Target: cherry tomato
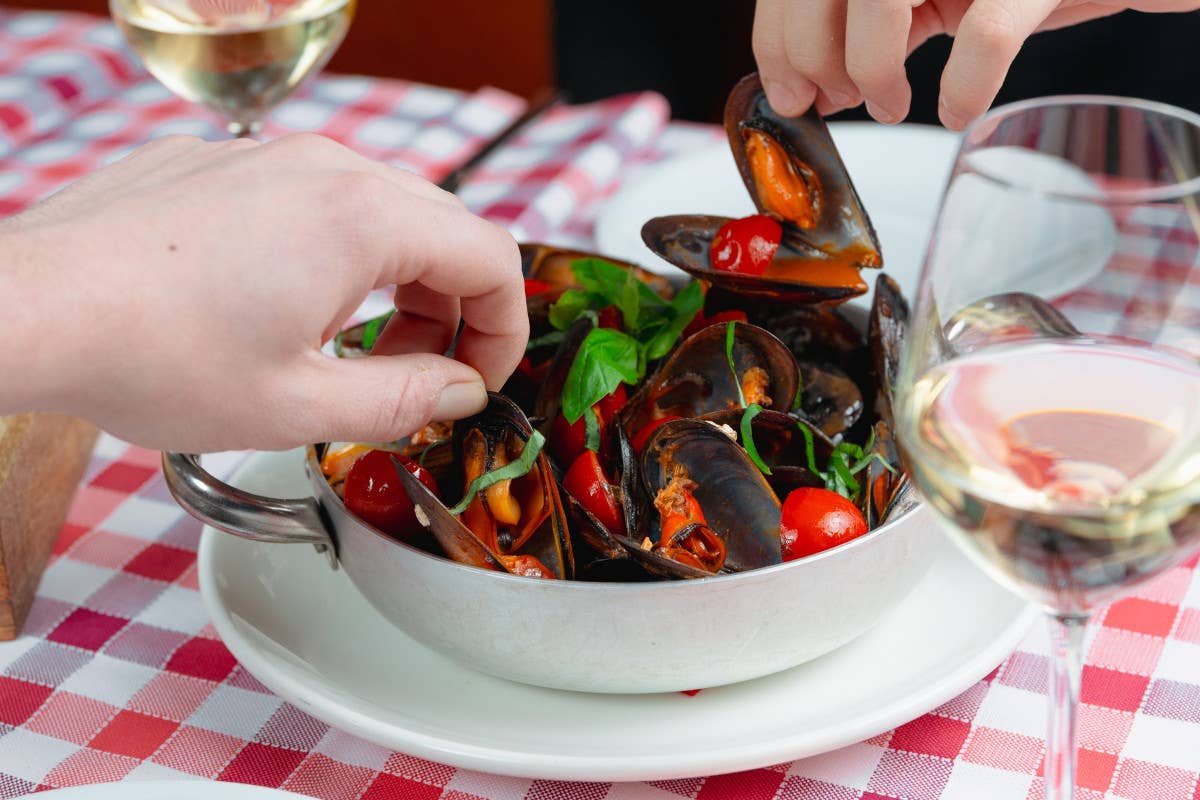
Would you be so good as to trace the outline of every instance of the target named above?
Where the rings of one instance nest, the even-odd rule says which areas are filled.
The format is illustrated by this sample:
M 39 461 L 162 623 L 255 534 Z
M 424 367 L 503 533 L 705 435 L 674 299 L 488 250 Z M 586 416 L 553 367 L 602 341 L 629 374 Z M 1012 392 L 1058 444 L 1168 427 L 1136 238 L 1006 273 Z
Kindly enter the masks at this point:
M 803 487 L 789 493 L 783 504 L 780 538 L 785 561 L 795 560 L 847 542 L 867 532 L 867 525 L 859 509 L 849 500 L 837 493 L 823 488 Z
M 601 466 L 597 454 L 590 450 L 584 450 L 582 454 L 575 460 L 563 479 L 563 486 L 582 506 L 595 516 L 608 531 L 618 535 L 627 535 L 622 512 L 612 488 Z
M 382 450 L 372 450 L 359 458 L 350 469 L 345 481 L 345 504 L 349 510 L 371 525 L 392 536 L 405 541 L 420 537 L 425 531 L 416 518 L 413 505 L 400 482 L 392 458 L 396 458 L 404 468 L 416 477 L 435 495 L 439 489 L 432 475 L 411 458 Z
M 542 293 L 548 291 L 552 288 L 549 283 L 535 279 L 524 278 L 524 288 L 526 299 Z
M 778 221 L 766 215 L 755 215 L 739 219 L 731 220 L 719 229 L 711 245 L 711 261 L 714 269 L 757 276 L 765 273 L 779 246 L 782 238 L 782 227 Z
M 631 442 L 632 448 L 637 455 L 641 454 L 654 431 L 667 422 L 683 418 L 676 415 L 667 415 L 646 424 L 636 433 Z
M 702 310 L 698 313 L 684 330 L 681 338 L 687 338 L 703 328 L 713 324 L 732 322 L 749 322 L 745 311 L 731 309 L 718 312 L 710 316 L 706 316 Z

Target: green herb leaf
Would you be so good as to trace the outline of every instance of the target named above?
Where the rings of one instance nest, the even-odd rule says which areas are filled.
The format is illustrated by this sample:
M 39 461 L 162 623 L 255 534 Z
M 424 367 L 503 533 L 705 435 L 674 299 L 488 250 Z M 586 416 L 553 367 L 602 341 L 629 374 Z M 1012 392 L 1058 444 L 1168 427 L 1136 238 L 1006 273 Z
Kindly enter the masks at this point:
M 740 407 L 746 407 L 744 394 L 741 385 L 741 381 L 736 369 L 733 357 L 733 349 L 735 337 L 735 328 L 736 322 L 730 320 L 726 327 L 725 347 L 728 364 L 732 374 L 734 383 L 737 388 Z
M 598 453 L 600 449 L 600 433 L 599 420 L 594 407 L 590 406 L 584 412 L 583 417 L 585 424 L 585 445 L 587 449 Z
M 620 383 L 635 385 L 643 373 L 639 370 L 640 350 L 637 340 L 620 331 L 594 327 L 583 341 L 565 380 L 562 399 L 562 409 L 568 423 L 573 424 L 583 415 L 584 411 L 615 390 Z
M 377 340 L 378 335 L 395 312 L 394 308 L 381 315 L 362 323 L 362 336 L 360 342 L 356 348 L 368 353 Z M 347 357 L 347 348 L 346 335 L 358 327 L 357 326 L 341 332 L 334 336 L 333 345 L 335 353 L 338 357 Z
M 792 411 L 798 411 L 802 402 L 803 378 L 801 374 L 797 372 L 797 388 L 790 409 Z
M 479 476 L 472 481 L 465 496 L 458 504 L 448 510 L 455 515 L 463 513 L 480 492 L 497 483 L 523 476 L 533 468 L 545 442 L 544 436 L 538 431 L 534 430 L 518 458 L 503 466 Z
M 764 475 L 772 475 L 771 470 L 762 459 L 757 450 L 753 435 L 752 421 L 763 409 L 759 404 L 755 403 L 746 407 L 741 419 L 740 430 L 743 447 L 752 461 Z
M 564 331 L 576 321 L 590 305 L 590 298 L 587 292 L 576 289 L 569 289 L 561 294 L 559 298 L 549 307 L 548 315 L 551 324 L 557 331 Z
M 664 357 L 670 350 L 702 307 L 704 300 L 703 288 L 699 282 L 693 281 L 681 290 L 670 303 L 670 308 L 674 316 L 663 324 L 659 323 L 657 331 L 646 342 L 645 350 L 647 359 L 652 361 Z

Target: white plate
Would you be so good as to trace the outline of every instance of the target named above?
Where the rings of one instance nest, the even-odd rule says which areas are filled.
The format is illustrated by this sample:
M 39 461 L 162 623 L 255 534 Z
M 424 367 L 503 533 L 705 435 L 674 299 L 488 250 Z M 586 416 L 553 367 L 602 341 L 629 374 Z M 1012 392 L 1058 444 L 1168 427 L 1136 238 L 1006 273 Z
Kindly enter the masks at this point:
M 897 280 L 905 295 L 913 298 L 929 237 L 961 137 L 938 127 L 908 124 L 893 126 L 861 123 L 830 123 L 831 134 L 879 237 L 887 273 Z M 682 274 L 677 269 L 651 253 L 639 237 L 643 223 L 655 216 L 682 213 L 701 213 L 739 217 L 756 212 L 735 165 L 727 143 L 722 143 L 652 165 L 619 189 L 601 209 L 596 222 L 597 252 L 637 263 L 666 274 Z M 856 301 L 870 303 L 870 294 Z M 873 289 L 874 277 L 866 276 Z
M 313 716 L 391 749 L 452 765 L 499 774 L 566 780 L 627 781 L 716 774 L 765 766 L 834 749 L 881 733 L 931 710 L 976 683 L 1015 648 L 1037 612 L 991 581 L 948 545 L 921 585 L 872 631 L 836 652 L 783 673 L 698 694 L 602 695 L 556 691 L 512 683 L 472 671 L 417 644 L 378 615 L 341 572 L 333 572 L 310 546 L 256 544 L 206 528 L 199 553 L 199 582 L 215 627 L 234 655 L 261 682 Z M 302 451 L 255 454 L 231 480 L 235 486 L 277 497 L 306 494 Z
M 38 793 L 39 800 L 130 800 L 311 800 L 306 796 L 280 790 L 251 785 L 216 781 L 196 780 L 126 780 L 118 782 L 84 785 Z

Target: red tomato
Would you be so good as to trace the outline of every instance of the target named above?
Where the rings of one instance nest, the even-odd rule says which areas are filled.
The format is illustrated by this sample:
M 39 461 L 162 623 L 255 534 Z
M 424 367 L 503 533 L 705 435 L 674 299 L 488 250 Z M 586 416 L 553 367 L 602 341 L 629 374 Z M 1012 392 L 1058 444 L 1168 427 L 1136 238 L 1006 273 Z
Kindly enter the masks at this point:
M 687 338 L 703 328 L 713 324 L 724 323 L 732 321 L 746 323 L 748 319 L 746 312 L 739 310 L 726 310 L 715 313 L 711 316 L 705 316 L 703 311 L 699 311 L 683 332 L 682 338 Z
M 782 238 L 782 227 L 778 221 L 766 215 L 756 215 L 729 221 L 719 229 L 711 245 L 710 257 L 714 269 L 751 275 L 762 275 L 774 257 Z
M 780 536 L 784 560 L 788 561 L 808 556 L 851 540 L 867 532 L 867 525 L 859 509 L 849 500 L 837 493 L 823 488 L 804 487 L 791 491 L 783 503 Z
M 676 415 L 667 415 L 646 424 L 636 433 L 631 442 L 632 449 L 634 450 L 635 454 L 640 455 L 655 430 L 667 422 L 683 418 Z
M 373 450 L 358 459 L 348 473 L 345 484 L 345 504 L 349 510 L 371 525 L 392 536 L 406 541 L 424 534 L 424 528 L 417 521 L 412 503 L 399 480 L 392 458 L 396 458 L 404 467 L 436 495 L 438 489 L 433 476 L 411 458 L 381 450 Z
M 608 531 L 618 535 L 627 535 L 622 512 L 611 486 L 601 467 L 597 454 L 590 450 L 584 450 L 582 454 L 575 460 L 563 479 L 563 487 L 586 509 L 593 514 Z
M 549 283 L 535 279 L 524 278 L 524 288 L 526 299 L 542 293 L 548 291 L 552 288 Z

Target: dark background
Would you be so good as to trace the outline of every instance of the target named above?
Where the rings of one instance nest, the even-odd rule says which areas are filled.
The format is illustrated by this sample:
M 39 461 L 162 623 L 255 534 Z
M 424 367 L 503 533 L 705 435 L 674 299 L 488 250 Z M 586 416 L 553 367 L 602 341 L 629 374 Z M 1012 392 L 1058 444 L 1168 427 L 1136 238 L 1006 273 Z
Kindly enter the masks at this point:
M 626 91 L 652 89 L 667 95 L 678 118 L 718 122 L 724 97 L 739 77 L 755 69 L 750 44 L 754 4 L 745 0 L 612 0 L 600 3 L 560 0 L 555 3 L 555 46 L 558 84 L 579 102 Z M 1134 96 L 1163 101 L 1200 112 L 1200 12 L 1173 14 L 1125 13 L 1032 37 L 1022 49 L 996 103 L 1052 94 L 1086 93 Z M 937 124 L 936 108 L 939 79 L 953 40 L 942 35 L 924 44 L 908 60 L 907 67 L 914 94 L 910 121 Z M 862 107 L 838 114 L 834 119 L 867 119 Z

